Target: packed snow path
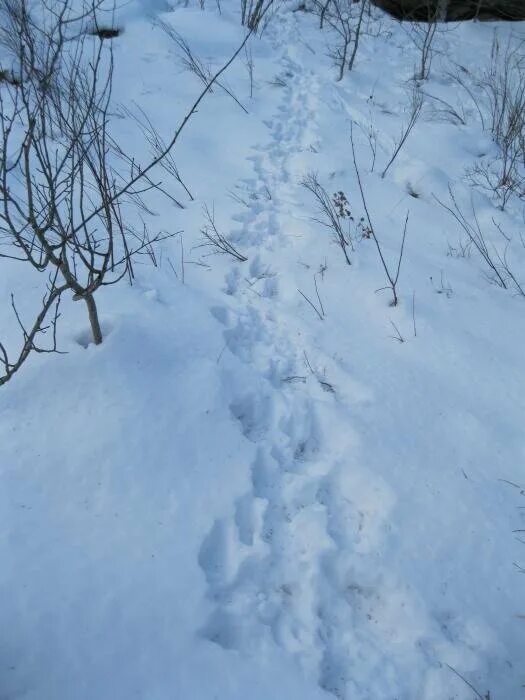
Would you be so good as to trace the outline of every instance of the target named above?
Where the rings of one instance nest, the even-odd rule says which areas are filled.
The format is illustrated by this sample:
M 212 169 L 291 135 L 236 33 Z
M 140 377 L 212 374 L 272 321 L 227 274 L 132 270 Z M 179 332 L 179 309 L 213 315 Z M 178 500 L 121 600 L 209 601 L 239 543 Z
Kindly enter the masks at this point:
M 277 113 L 267 123 L 271 141 L 253 149 L 254 176 L 239 189 L 251 192 L 247 209 L 238 217 L 243 227 L 236 238 L 258 251 L 249 268 L 248 286 L 239 284 L 238 268 L 226 276 L 224 292 L 237 302 L 213 309 L 217 318 L 227 326 L 224 335 L 227 348 L 258 372 L 250 390 L 242 392 L 230 407 L 245 437 L 254 443 L 250 490 L 238 499 L 230 518 L 216 520 L 201 549 L 200 558 L 216 608 L 204 629 L 205 636 L 227 649 L 257 648 L 266 632 L 281 647 L 319 668 L 319 686 L 343 698 L 363 680 L 372 692 L 378 664 L 384 662 L 384 653 L 368 641 L 365 679 L 359 658 L 353 658 L 352 645 L 357 643 L 356 617 L 378 625 L 378 607 L 382 605 L 380 590 L 369 583 L 366 587 L 359 583 L 359 554 L 380 546 L 380 529 L 391 497 L 381 483 L 363 483 L 365 497 L 380 499 L 383 512 L 369 512 L 367 502 L 355 503 L 354 484 L 366 478 L 359 473 L 356 440 L 351 427 L 339 419 L 340 439 L 336 448 L 327 444 L 311 388 L 327 393 L 322 402 L 333 428 L 338 413 L 332 409 L 334 389 L 304 364 L 308 360 L 298 334 L 291 334 L 287 304 L 279 298 L 279 252 L 289 249 L 291 226 L 296 225 L 300 208 L 297 193 L 301 169 L 291 165 L 306 149 L 314 149 L 319 84 L 314 73 L 292 58 L 297 44 L 297 28 L 292 16 L 284 17 L 273 47 L 282 53 L 280 74 L 285 84 Z M 379 582 L 382 574 L 376 570 L 372 580 Z M 378 681 L 387 690 L 390 679 Z

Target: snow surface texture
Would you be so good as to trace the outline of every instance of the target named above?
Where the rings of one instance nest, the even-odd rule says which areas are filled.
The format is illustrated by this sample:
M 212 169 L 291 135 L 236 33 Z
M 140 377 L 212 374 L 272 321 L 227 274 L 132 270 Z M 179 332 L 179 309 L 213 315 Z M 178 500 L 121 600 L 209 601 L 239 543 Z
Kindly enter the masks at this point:
M 98 296 L 106 339 L 99 348 L 89 344 L 84 310 L 66 303 L 60 328 L 61 356 L 35 356 L 0 393 L 0 630 L 0 698 L 36 700 L 234 700 L 238 699 L 467 700 L 490 691 L 492 700 L 522 699 L 525 660 L 525 585 L 514 564 L 525 561 L 525 547 L 511 532 L 524 527 L 524 497 L 513 484 L 524 483 L 524 300 L 486 282 L 479 259 L 446 255 L 462 234 L 433 196 L 446 200 L 450 182 L 464 204 L 470 196 L 464 172 L 489 145 L 472 108 L 464 126 L 445 123 L 427 109 L 385 179 L 380 177 L 406 116 L 406 85 L 418 56 L 405 27 L 378 12 L 363 40 L 353 72 L 337 83 L 316 18 L 284 6 L 262 36 L 251 41 L 255 80 L 252 98 L 247 65 L 240 59 L 227 74 L 227 85 L 250 112 L 246 115 L 225 92 L 216 88 L 192 120 L 176 153 L 177 164 L 195 198 L 184 211 L 159 203 L 154 227 L 185 232 L 165 244 L 157 268 L 145 259 L 134 286 L 109 287 Z M 167 6 L 142 0 L 123 8 L 124 33 L 115 41 L 117 100 L 141 105 L 167 136 L 199 88 L 195 77 L 181 71 L 175 48 L 150 17 Z M 344 190 L 357 221 L 363 214 L 348 140 L 351 121 L 369 207 L 388 260 L 396 260 L 405 214 L 411 211 L 397 308 L 390 307 L 373 241 L 359 241 L 349 268 L 327 230 L 314 221 L 315 204 L 299 182 L 312 169 L 331 192 Z M 183 7 L 163 14 L 204 61 L 219 67 L 243 38 L 236 8 L 224 3 L 222 12 Z M 424 90 L 456 104 L 462 99 L 444 71 L 452 59 L 471 68 L 487 55 L 496 25 L 486 23 L 440 28 L 432 74 Z M 35 284 L 30 272 L 2 261 L 0 328 L 16 337 L 8 300 L 12 289 L 29 305 Z M 202 247 L 203 203 L 215 208 L 218 226 L 249 259 L 243 264 Z M 496 217 L 511 235 L 520 230 L 519 208 L 499 212 L 493 202 L 479 194 L 479 215 L 484 222 Z M 370 173 L 371 152 L 364 131 L 377 130 L 377 168 Z M 145 158 L 131 123 L 123 120 L 121 131 Z M 315 282 L 325 313 L 322 321 L 297 290 L 316 303 Z

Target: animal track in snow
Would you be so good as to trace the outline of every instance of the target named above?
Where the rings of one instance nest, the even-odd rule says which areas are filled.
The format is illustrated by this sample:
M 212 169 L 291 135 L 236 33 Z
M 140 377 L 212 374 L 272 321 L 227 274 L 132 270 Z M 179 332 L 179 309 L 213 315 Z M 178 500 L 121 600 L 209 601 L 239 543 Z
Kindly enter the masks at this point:
M 345 699 L 362 695 L 382 697 L 380 684 L 390 681 L 395 689 L 396 662 L 418 645 L 418 624 L 407 625 L 405 637 L 396 641 L 397 628 L 407 615 L 419 620 L 417 607 L 406 590 L 381 569 L 379 553 L 388 534 L 388 514 L 394 503 L 388 487 L 359 465 L 359 448 L 351 427 L 330 405 L 337 395 L 320 390 L 318 378 L 307 376 L 300 384 L 285 380 L 304 374 L 303 346 L 296 346 L 287 324 L 293 313 L 280 295 L 278 250 L 291 244 L 290 223 L 300 208 L 298 192 L 303 157 L 317 141 L 316 124 L 319 85 L 317 77 L 291 58 L 288 47 L 295 20 L 288 13 L 275 31 L 274 40 L 287 76 L 281 104 L 271 119 L 266 120 L 270 142 L 256 147 L 251 159 L 254 175 L 237 188 L 244 203 L 236 219 L 240 228 L 234 235 L 256 251 L 241 274 L 237 265 L 226 275 L 224 289 L 231 303 L 211 309 L 215 318 L 223 325 L 226 348 L 252 373 L 257 391 L 238 388 L 230 405 L 231 416 L 252 448 L 250 487 L 232 505 L 230 515 L 212 524 L 200 552 L 199 563 L 205 575 L 213 611 L 201 632 L 207 639 L 227 649 L 257 648 L 266 643 L 276 644 L 316 670 L 319 686 L 337 697 Z M 366 389 L 355 383 L 357 400 L 368 399 Z M 392 661 L 386 664 L 384 645 L 388 645 Z M 372 662 L 359 664 L 365 654 Z M 369 673 L 374 664 L 382 673 Z M 322 415 L 316 408 L 323 401 Z

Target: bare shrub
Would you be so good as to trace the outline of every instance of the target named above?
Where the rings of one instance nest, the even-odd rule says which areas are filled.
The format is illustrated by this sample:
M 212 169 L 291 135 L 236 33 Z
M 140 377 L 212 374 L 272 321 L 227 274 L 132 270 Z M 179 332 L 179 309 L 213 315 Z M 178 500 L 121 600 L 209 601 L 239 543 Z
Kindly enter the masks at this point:
M 138 164 L 118 143 L 111 129 L 111 103 L 114 61 L 111 42 L 92 37 L 87 30 L 97 24 L 98 0 L 81 4 L 70 0 L 51 0 L 41 7 L 37 16 L 31 14 L 29 0 L 0 0 L 0 41 L 11 56 L 13 74 L 18 77 L 16 84 L 4 82 L 0 89 L 0 257 L 26 262 L 38 272 L 48 274 L 48 288 L 34 322 L 26 327 L 12 304 L 23 337 L 22 350 L 11 360 L 5 346 L 0 346 L 0 359 L 4 367 L 3 384 L 16 372 L 31 352 L 45 351 L 39 341 L 46 330 L 52 329 L 51 351 L 56 349 L 56 324 L 60 299 L 66 291 L 86 304 L 94 344 L 103 340 L 95 296 L 100 287 L 114 284 L 126 277 L 133 281 L 133 262 L 137 255 L 150 251 L 153 244 L 174 234 L 163 232 L 150 234 L 145 224 L 137 230 L 127 222 L 122 210 L 130 206 L 138 213 L 149 210 L 143 198 L 151 190 L 171 196 L 154 175 L 157 167 L 167 161 L 184 128 L 206 95 L 245 45 L 250 33 L 227 63 L 209 80 L 166 144 L 157 140 L 157 149 L 147 164 Z
M 8 353 L 5 345 L 0 341 L 0 364 L 2 371 L 0 378 L 0 386 L 6 383 L 18 370 L 32 352 L 39 353 L 51 353 L 58 352 L 56 331 L 60 305 L 61 295 L 67 288 L 67 284 L 57 285 L 57 270 L 54 275 L 49 277 L 47 290 L 41 301 L 41 307 L 30 327 L 26 326 L 22 320 L 16 305 L 14 295 L 11 293 L 11 307 L 22 336 L 22 344 L 14 358 Z
M 492 223 L 504 243 L 499 247 L 487 239 L 479 220 L 473 199 L 471 199 L 471 209 L 470 214 L 466 214 L 457 201 L 454 191 L 449 186 L 450 204 L 445 203 L 436 198 L 439 204 L 449 212 L 460 226 L 466 236 L 468 243 L 461 245 L 461 250 L 465 251 L 463 257 L 468 256 L 470 247 L 474 248 L 482 259 L 485 268 L 484 275 L 489 282 L 504 289 L 512 289 L 520 296 L 525 297 L 524 283 L 519 278 L 513 268 L 511 261 L 511 239 L 493 218 Z
M 354 33 L 354 38 L 352 51 L 348 65 L 348 70 L 351 71 L 353 67 L 357 53 L 362 30 L 363 21 L 364 13 L 367 6 L 369 9 L 369 0 L 361 0 L 360 5 L 360 10 L 358 15 Z
M 499 200 L 503 210 L 513 194 L 523 200 L 525 193 L 525 41 L 512 35 L 503 46 L 496 31 L 493 41 L 490 62 L 487 68 L 476 75 L 470 75 L 464 68 L 462 73 L 458 72 L 454 77 L 472 101 L 478 113 L 483 129 L 489 132 L 500 150 L 496 157 L 481 158 L 466 174 L 472 183 L 489 192 Z
M 436 11 L 432 11 L 430 4 L 427 5 L 428 13 L 428 18 L 426 22 L 415 22 L 412 24 L 411 33 L 412 40 L 416 47 L 419 53 L 419 62 L 414 77 L 418 81 L 426 80 L 429 76 L 434 55 L 433 44 L 438 26 L 438 15 Z
M 385 177 L 389 169 L 396 159 L 404 146 L 410 134 L 418 121 L 422 111 L 424 103 L 424 97 L 422 92 L 415 84 L 411 91 L 410 96 L 408 121 L 402 128 L 400 135 L 395 145 L 393 153 L 382 173 L 381 178 Z
M 314 10 L 320 17 L 320 28 L 327 26 L 337 38 L 337 44 L 330 48 L 330 56 L 338 69 L 338 81 L 342 80 L 345 70 L 352 70 L 356 57 L 362 32 L 363 23 L 366 8 L 369 7 L 369 0 L 360 0 L 358 12 L 355 8 L 357 3 L 352 0 L 315 0 Z
M 275 0 L 241 0 L 241 19 L 242 25 L 247 27 L 249 30 L 257 32 L 263 31 L 270 16 Z
M 362 124 L 356 124 L 366 137 L 368 142 L 371 154 L 370 172 L 374 171 L 376 162 L 379 131 L 374 125 L 370 114 L 370 119 L 366 125 Z
M 320 182 L 316 173 L 308 173 L 301 183 L 303 187 L 313 195 L 315 199 L 320 218 L 313 218 L 316 222 L 327 228 L 331 231 L 335 241 L 340 248 L 344 256 L 346 264 L 351 265 L 351 261 L 348 253 L 348 249 L 353 250 L 350 226 L 354 219 L 350 210 L 348 201 L 343 192 L 338 192 L 331 196 Z
M 432 100 L 429 110 L 431 118 L 437 121 L 441 121 L 463 126 L 467 124 L 467 116 L 463 104 L 456 106 L 444 99 L 431 94 L 427 92 L 422 91 L 423 96 Z
M 315 273 L 313 278 L 314 282 L 315 291 L 317 299 L 317 303 L 313 301 L 305 294 L 299 289 L 297 290 L 299 293 L 314 311 L 320 320 L 324 320 L 325 316 L 325 311 L 319 292 L 317 281 L 317 273 Z
M 242 254 L 224 234 L 218 229 L 215 219 L 215 213 L 213 207 L 211 211 L 205 204 L 204 211 L 206 222 L 201 231 L 204 238 L 204 245 L 212 248 L 215 253 L 226 254 L 240 262 L 245 262 L 249 259 Z
M 407 213 L 403 229 L 399 253 L 395 269 L 391 269 L 385 259 L 381 245 L 376 233 L 371 217 L 361 178 L 355 150 L 355 144 L 353 134 L 353 126 L 352 124 L 350 135 L 353 160 L 356 175 L 363 206 L 366 214 L 367 225 L 365 230 L 368 238 L 373 239 L 379 258 L 387 280 L 387 286 L 381 289 L 389 289 L 392 295 L 391 306 L 397 306 L 399 302 L 398 290 L 397 287 L 399 279 L 405 244 L 409 214 Z
M 157 24 L 173 43 L 177 50 L 181 64 L 187 71 L 194 74 L 200 81 L 204 85 L 208 85 L 213 76 L 213 70 L 208 66 L 195 54 L 186 40 L 175 29 L 172 25 L 162 20 L 158 20 Z M 214 85 L 224 91 L 247 115 L 248 111 L 235 95 L 223 82 L 216 80 Z

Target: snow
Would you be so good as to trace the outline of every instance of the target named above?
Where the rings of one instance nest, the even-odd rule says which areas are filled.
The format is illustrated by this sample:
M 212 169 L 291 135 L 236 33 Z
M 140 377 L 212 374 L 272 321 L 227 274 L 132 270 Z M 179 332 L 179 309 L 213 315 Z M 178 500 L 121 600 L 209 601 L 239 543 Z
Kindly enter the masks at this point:
M 450 183 L 466 212 L 473 195 L 480 218 L 497 244 L 492 217 L 519 243 L 512 247 L 516 270 L 523 269 L 525 254 L 518 237 L 523 225 L 519 203 L 512 200 L 504 213 L 463 174 L 492 145 L 469 104 L 466 126 L 444 122 L 426 105 L 422 117 L 384 179 L 380 177 L 406 119 L 407 85 L 418 57 L 404 27 L 376 10 L 373 35 L 363 35 L 354 70 L 338 83 L 315 17 L 284 4 L 261 37 L 251 38 L 255 82 L 252 98 L 248 71 L 241 56 L 224 79 L 249 114 L 218 87 L 203 103 L 176 147 L 176 163 L 194 198 L 182 211 L 159 198 L 149 221 L 154 229 L 185 232 L 163 243 L 156 268 L 146 256 L 136 268 L 136 284 L 105 288 L 98 295 L 105 340 L 99 348 L 90 344 L 84 308 L 67 300 L 59 326 L 60 355 L 34 355 L 0 393 L 0 670 L 0 697 L 34 700 L 219 699 L 472 700 L 475 688 L 495 700 L 519 700 L 525 680 L 525 587 L 516 565 L 524 563 L 525 547 L 512 532 L 523 528 L 524 440 L 523 299 L 486 281 L 480 258 L 450 256 L 462 232 L 436 199 L 447 202 Z M 158 17 L 173 25 L 203 60 L 218 68 L 243 40 L 237 6 L 175 8 L 142 0 L 121 9 L 124 32 L 115 42 L 115 101 L 144 108 L 167 138 L 200 89 L 197 79 L 180 69 L 174 46 L 154 21 Z M 411 212 L 399 281 L 400 305 L 392 308 L 372 239 L 357 241 L 350 268 L 317 217 L 315 202 L 299 182 L 311 170 L 330 192 L 344 191 L 357 221 L 364 213 L 352 160 L 350 122 L 368 205 L 389 266 L 395 268 L 406 213 Z M 425 91 L 459 105 L 463 99 L 444 70 L 454 61 L 473 69 L 488 54 L 493 31 L 523 33 L 523 24 L 464 23 L 438 30 L 436 55 Z M 18 337 L 8 298 L 13 289 L 28 314 L 40 280 L 16 262 L 2 260 L 0 328 L 10 343 Z M 203 204 L 214 207 L 217 225 L 249 260 L 243 264 L 202 246 Z M 135 123 L 124 118 L 118 132 L 140 159 L 148 155 Z M 377 131 L 377 162 L 373 173 L 366 128 Z M 324 311 L 321 320 L 299 291 L 317 305 L 316 283 Z

